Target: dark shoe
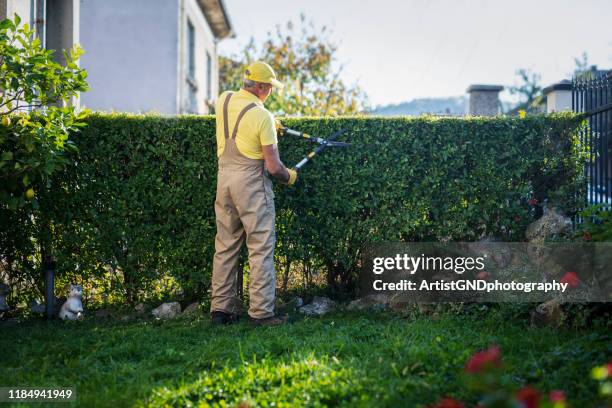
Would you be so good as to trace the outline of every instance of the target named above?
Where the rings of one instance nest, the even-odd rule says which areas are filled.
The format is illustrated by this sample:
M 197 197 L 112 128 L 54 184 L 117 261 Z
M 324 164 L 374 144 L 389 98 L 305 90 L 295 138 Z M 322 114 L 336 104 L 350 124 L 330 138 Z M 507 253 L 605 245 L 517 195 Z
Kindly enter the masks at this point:
M 258 319 L 250 317 L 249 318 L 250 321 L 252 325 L 256 327 L 259 326 L 276 326 L 281 325 L 287 323 L 288 319 L 286 315 L 284 316 L 275 316 L 277 315 L 266 318 Z
M 239 318 L 237 314 L 232 314 L 220 311 L 213 311 L 211 314 L 211 318 L 213 326 L 214 325 L 226 325 L 230 324 L 235 323 L 237 322 Z

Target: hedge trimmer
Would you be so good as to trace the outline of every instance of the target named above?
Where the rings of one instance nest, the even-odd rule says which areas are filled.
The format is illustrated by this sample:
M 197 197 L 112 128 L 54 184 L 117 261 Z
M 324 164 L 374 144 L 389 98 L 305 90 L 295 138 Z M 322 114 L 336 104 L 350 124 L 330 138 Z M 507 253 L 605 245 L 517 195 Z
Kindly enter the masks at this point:
M 347 147 L 351 145 L 350 143 L 335 141 L 339 136 L 346 132 L 345 128 L 334 133 L 326 139 L 314 136 L 308 134 L 284 127 L 280 122 L 277 122 L 277 131 L 282 135 L 290 135 L 307 139 L 312 142 L 318 143 L 320 145 L 308 154 L 298 163 L 292 167 L 298 171 L 302 167 L 314 157 L 328 147 Z

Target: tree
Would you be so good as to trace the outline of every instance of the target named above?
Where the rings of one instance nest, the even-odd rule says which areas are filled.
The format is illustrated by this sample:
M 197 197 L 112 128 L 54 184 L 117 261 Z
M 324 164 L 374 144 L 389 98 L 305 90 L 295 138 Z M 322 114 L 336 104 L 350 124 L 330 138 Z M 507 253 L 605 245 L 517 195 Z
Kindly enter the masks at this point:
M 267 38 L 259 49 L 253 39 L 246 45 L 239 56 L 220 57 L 220 90 L 238 89 L 242 84 L 243 69 L 249 63 L 256 60 L 268 62 L 275 70 L 279 79 L 286 86 L 283 90 L 272 93 L 266 107 L 276 114 L 293 115 L 337 115 L 356 114 L 366 111 L 368 106 L 367 97 L 358 85 L 347 85 L 341 80 L 342 66 L 335 68 L 335 54 L 338 47 L 327 38 L 328 31 L 325 26 L 318 28 L 302 14 L 297 28 L 291 20 L 283 27 L 277 25 L 275 34 L 269 32 Z
M 41 190 L 50 189 L 51 175 L 63 167 L 68 162 L 67 151 L 77 149 L 69 139 L 70 133 L 82 126 L 83 112 L 77 114 L 69 102 L 81 91 L 87 91 L 86 72 L 75 63 L 83 51 L 78 46 L 65 53 L 65 65 L 58 64 L 53 57 L 54 51 L 45 49 L 32 30 L 16 16 L 12 19 L 0 20 L 0 275 L 4 275 L 15 289 L 23 293 L 35 282 L 41 284 L 40 273 L 36 265 L 51 260 L 52 225 L 40 207 L 44 207 L 42 197 L 52 195 L 39 194 Z
M 590 70 L 588 59 L 588 54 L 585 52 L 583 52 L 581 58 L 574 58 L 575 66 L 575 68 L 573 74 L 576 77 Z
M 0 137 L 0 209 L 14 210 L 28 206 L 37 207 L 35 185 L 46 182 L 51 174 L 65 163 L 65 149 L 74 149 L 74 145 L 69 139 L 69 133 L 80 126 L 81 116 L 76 114 L 74 107 L 69 105 L 69 101 L 81 91 L 87 91 L 86 72 L 77 66 L 76 61 L 83 52 L 79 47 L 75 47 L 69 52 L 64 52 L 66 64 L 62 66 L 53 59 L 54 50 L 45 50 L 27 24 L 20 26 L 20 17 L 16 15 L 13 20 L 7 19 L 0 21 L 0 116 L 1 120 Z
M 587 79 L 591 78 L 593 74 L 593 70 L 596 70 L 596 66 L 590 66 L 588 59 L 588 54 L 585 52 L 583 52 L 580 58 L 574 58 L 575 66 L 574 71 L 567 76 L 574 78 L 583 79 Z
M 537 106 L 541 103 L 542 97 L 542 88 L 540 84 L 541 79 L 541 75 L 530 70 L 522 68 L 516 71 L 516 74 L 520 77 L 521 83 L 517 86 L 511 86 L 508 91 L 513 95 L 518 95 L 520 99 L 519 106 L 523 107 L 526 111 L 533 111 L 537 110 Z

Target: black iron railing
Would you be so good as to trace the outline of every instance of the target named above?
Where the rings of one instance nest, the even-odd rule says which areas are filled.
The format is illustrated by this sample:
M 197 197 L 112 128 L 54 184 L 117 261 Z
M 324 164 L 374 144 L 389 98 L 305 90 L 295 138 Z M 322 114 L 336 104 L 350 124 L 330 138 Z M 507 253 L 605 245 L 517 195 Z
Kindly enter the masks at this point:
M 585 205 L 600 204 L 608 206 L 612 205 L 612 71 L 600 71 L 596 72 L 590 71 L 573 79 L 572 106 L 574 111 L 583 113 L 590 123 L 587 129 L 581 136 L 581 142 L 590 147 L 589 159 L 586 165 L 587 186 L 585 201 Z

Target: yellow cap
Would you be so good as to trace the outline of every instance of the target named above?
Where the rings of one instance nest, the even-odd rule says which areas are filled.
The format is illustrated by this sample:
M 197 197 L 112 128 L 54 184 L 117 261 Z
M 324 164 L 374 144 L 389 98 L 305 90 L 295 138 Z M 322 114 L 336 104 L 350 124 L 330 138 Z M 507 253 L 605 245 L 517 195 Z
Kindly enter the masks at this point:
M 270 84 L 275 87 L 283 89 L 284 85 L 276 79 L 276 75 L 272 67 L 264 62 L 257 61 L 250 64 L 245 70 L 245 78 L 257 82 Z

